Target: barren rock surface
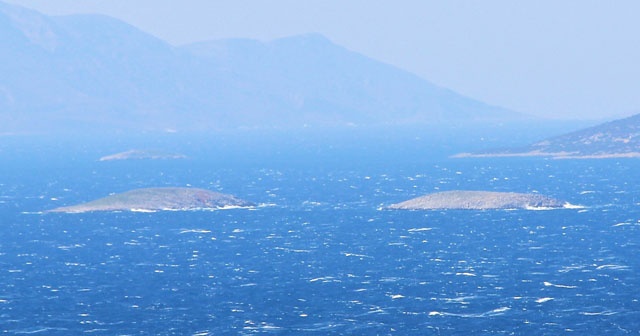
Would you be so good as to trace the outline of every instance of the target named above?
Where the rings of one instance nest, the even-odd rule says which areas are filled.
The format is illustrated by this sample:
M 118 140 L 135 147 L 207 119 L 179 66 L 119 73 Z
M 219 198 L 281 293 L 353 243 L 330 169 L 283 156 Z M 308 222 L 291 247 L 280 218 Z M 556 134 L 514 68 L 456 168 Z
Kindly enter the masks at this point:
M 399 203 L 390 205 L 389 209 L 423 210 L 436 209 L 516 209 L 539 208 L 560 208 L 565 207 L 568 203 L 541 195 L 536 194 L 505 192 L 475 191 L 447 191 L 427 195 Z
M 177 210 L 213 209 L 233 207 L 242 207 L 253 206 L 254 204 L 231 195 L 219 193 L 207 190 L 194 188 L 150 188 L 138 189 L 106 197 L 89 202 L 71 206 L 61 207 L 48 211 L 55 212 L 78 213 L 96 211 L 142 211 Z

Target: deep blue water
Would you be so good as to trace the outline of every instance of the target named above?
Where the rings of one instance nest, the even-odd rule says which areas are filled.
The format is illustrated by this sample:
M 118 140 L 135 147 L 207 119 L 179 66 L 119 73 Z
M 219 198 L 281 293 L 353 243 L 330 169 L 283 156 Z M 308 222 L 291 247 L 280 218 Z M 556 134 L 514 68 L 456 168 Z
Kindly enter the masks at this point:
M 187 160 L 96 162 L 97 157 L 126 149 L 125 144 L 76 143 L 72 146 L 19 140 L 2 146 L 0 176 L 0 332 L 7 334 L 71 335 L 85 333 L 103 335 L 339 334 L 370 335 L 559 334 L 638 334 L 640 330 L 640 172 L 639 160 L 447 159 L 447 153 L 418 141 L 403 151 L 393 151 L 390 142 L 371 143 L 354 151 L 355 144 L 299 144 L 284 148 L 265 143 L 255 148 L 245 147 L 243 141 L 227 144 L 212 139 L 205 145 L 197 140 L 176 144 L 172 149 L 189 152 Z M 39 211 L 77 203 L 134 188 L 188 185 L 226 192 L 263 205 L 253 210 L 138 213 L 44 214 Z M 382 211 L 383 206 L 434 191 L 453 189 L 535 192 L 567 200 L 586 208 L 543 211 Z M 167 143 L 160 140 L 152 143 L 167 148 Z

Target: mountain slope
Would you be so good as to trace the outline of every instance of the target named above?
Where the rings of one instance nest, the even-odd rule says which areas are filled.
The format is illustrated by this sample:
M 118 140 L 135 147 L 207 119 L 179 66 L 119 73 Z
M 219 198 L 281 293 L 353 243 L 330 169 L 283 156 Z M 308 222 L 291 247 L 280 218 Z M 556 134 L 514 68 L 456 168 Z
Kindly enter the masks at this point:
M 609 122 L 573 132 L 543 140 L 522 148 L 496 150 L 474 153 L 466 153 L 457 155 L 461 157 L 472 156 L 478 157 L 487 156 L 547 156 L 559 158 L 599 158 L 622 157 L 640 157 L 640 113 L 630 117 Z
M 2 40 L 2 64 L 0 68 L 3 74 L 0 84 L 0 105 L 4 119 L 11 120 L 13 125 L 24 128 L 55 127 L 64 124 L 74 127 L 78 125 L 120 125 L 139 118 L 137 114 L 144 112 L 140 107 L 152 108 L 175 80 L 170 77 L 163 81 L 162 72 L 174 65 L 175 53 L 173 47 L 119 21 L 103 16 L 90 15 L 84 16 L 49 17 L 17 7 L 2 4 L 0 8 L 0 21 L 2 25 L 2 34 L 10 37 L 8 45 Z
M 427 122 L 468 119 L 505 119 L 518 117 L 517 113 L 478 102 L 437 86 L 412 74 L 345 49 L 332 43 L 321 35 L 308 34 L 300 36 L 285 38 L 266 43 L 249 40 L 227 40 L 202 42 L 182 47 L 195 55 L 232 72 L 252 85 L 253 89 L 267 94 L 265 98 L 278 97 L 273 105 L 266 101 L 260 102 L 261 106 L 276 110 L 288 109 L 290 118 L 306 114 L 341 119 L 345 122 L 361 123 L 374 122 L 411 122 L 418 121 Z
M 525 118 L 520 114 L 476 101 L 435 85 L 407 72 L 347 50 L 316 34 L 291 37 L 265 43 L 249 40 L 209 41 L 181 47 L 174 47 L 121 21 L 101 15 L 46 16 L 34 11 L 0 2 L 0 132 L 45 132 L 110 129 L 158 130 L 171 129 L 185 130 L 248 127 L 299 127 L 306 125 L 384 124 L 503 120 Z

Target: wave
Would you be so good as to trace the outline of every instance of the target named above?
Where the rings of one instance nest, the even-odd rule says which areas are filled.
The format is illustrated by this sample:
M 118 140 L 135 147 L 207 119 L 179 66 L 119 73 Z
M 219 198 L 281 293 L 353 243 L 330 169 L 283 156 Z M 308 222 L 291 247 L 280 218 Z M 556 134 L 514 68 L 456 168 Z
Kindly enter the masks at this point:
M 483 313 L 467 314 L 453 313 L 436 311 L 432 311 L 427 314 L 430 316 L 448 316 L 468 318 L 481 318 L 492 317 L 502 315 L 511 310 L 511 307 L 500 307 Z
M 568 202 L 566 202 L 560 207 L 552 207 L 532 206 L 527 206 L 526 205 L 525 210 L 538 211 L 555 210 L 562 209 L 583 209 L 587 208 L 585 206 L 572 204 Z

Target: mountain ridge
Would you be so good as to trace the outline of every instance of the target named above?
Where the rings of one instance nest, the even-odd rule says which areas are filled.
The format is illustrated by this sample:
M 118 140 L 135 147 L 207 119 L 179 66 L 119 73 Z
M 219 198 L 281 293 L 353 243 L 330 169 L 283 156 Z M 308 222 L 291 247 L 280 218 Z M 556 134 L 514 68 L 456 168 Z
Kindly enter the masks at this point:
M 0 81 L 0 133 L 20 131 L 37 132 L 109 129 L 134 130 L 207 130 L 249 127 L 270 128 L 316 125 L 370 125 L 374 124 L 447 123 L 471 120 L 482 122 L 527 119 L 525 115 L 465 97 L 394 66 L 380 62 L 335 44 L 320 34 L 306 34 L 263 42 L 247 39 L 208 41 L 182 46 L 174 46 L 118 19 L 102 15 L 47 16 L 35 11 L 0 2 L 1 70 L 4 74 Z

